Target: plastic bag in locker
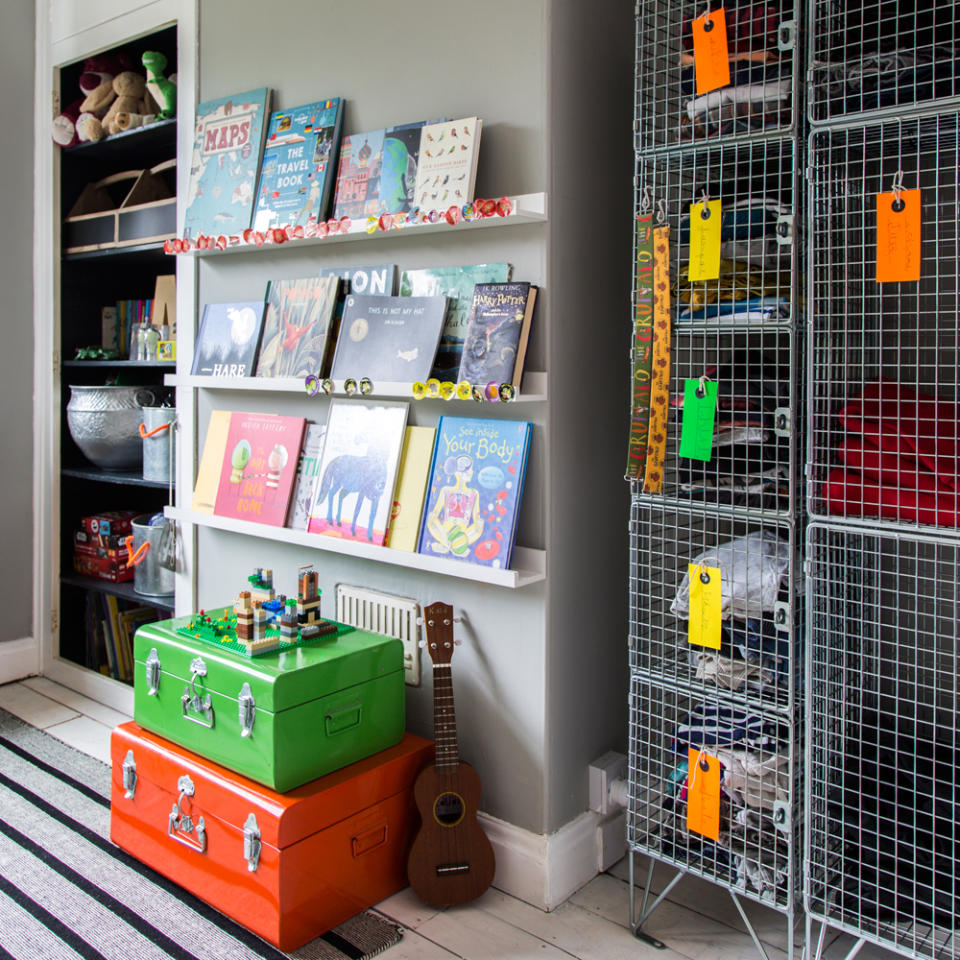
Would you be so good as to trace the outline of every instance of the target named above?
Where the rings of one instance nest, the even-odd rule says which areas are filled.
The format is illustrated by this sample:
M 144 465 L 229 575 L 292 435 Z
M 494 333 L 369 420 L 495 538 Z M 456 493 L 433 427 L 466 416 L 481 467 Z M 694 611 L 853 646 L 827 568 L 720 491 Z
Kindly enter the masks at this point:
M 765 530 L 755 532 L 704 551 L 689 562 L 721 569 L 721 616 L 725 619 L 732 617 L 759 617 L 765 612 L 772 612 L 779 592 L 790 565 L 790 548 L 788 543 L 781 541 L 773 531 Z M 681 618 L 689 617 L 689 577 L 685 573 L 675 598 L 671 604 L 670 611 Z

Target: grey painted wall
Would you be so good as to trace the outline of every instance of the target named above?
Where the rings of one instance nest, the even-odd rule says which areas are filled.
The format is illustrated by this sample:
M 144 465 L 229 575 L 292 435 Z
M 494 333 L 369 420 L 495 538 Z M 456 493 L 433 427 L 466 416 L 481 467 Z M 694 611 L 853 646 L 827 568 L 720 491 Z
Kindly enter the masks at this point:
M 547 190 L 551 224 L 315 246 L 308 251 L 274 250 L 201 261 L 199 302 L 261 296 L 269 278 L 309 276 L 314 266 L 390 262 L 402 267 L 509 261 L 516 277 L 542 285 L 526 369 L 550 371 L 550 403 L 515 405 L 507 414 L 535 423 L 518 543 L 548 550 L 549 582 L 514 591 L 204 530 L 199 531 L 199 600 L 205 606 L 230 601 L 253 566 L 272 566 L 281 590 L 304 561 L 316 564 L 329 611 L 337 582 L 359 584 L 428 602 L 443 599 L 468 618 L 452 663 L 462 758 L 475 765 L 483 783 L 485 812 L 537 833 L 550 833 L 585 809 L 588 760 L 625 740 L 626 491 L 622 479 L 626 400 L 624 348 L 628 337 L 630 188 L 629 137 L 632 72 L 623 50 L 632 34 L 632 9 L 614 17 L 619 0 L 603 0 L 581 16 L 574 0 L 486 0 L 479 25 L 476 4 L 467 0 L 410 0 L 402 5 L 373 0 L 274 0 L 269 4 L 237 4 L 229 0 L 201 0 L 200 100 L 262 85 L 274 87 L 276 108 L 337 94 L 346 98 L 345 133 L 430 117 L 476 115 L 484 119 L 476 193 L 482 197 Z M 200 394 L 198 419 L 202 435 L 212 406 L 287 412 L 323 419 L 327 402 L 292 396 Z M 432 735 L 432 691 L 426 654 L 422 687 L 407 689 L 408 728 Z M 585 176 L 592 161 L 581 143 L 598 120 L 603 147 L 624 152 L 598 182 Z M 584 235 L 576 220 L 594 202 L 583 195 L 589 182 L 605 194 L 601 231 L 623 219 L 610 236 Z M 572 386 L 586 375 L 607 377 L 612 391 L 600 402 L 588 401 Z M 444 410 L 438 403 L 411 403 L 411 422 L 432 425 Z M 623 178 L 621 196 L 613 198 L 610 173 Z M 618 84 L 624 90 L 607 105 L 600 101 Z M 594 314 L 598 306 L 611 317 L 602 326 Z M 604 56 L 607 41 L 618 47 L 615 58 Z M 586 503 L 595 488 L 605 502 Z M 491 405 L 476 415 L 503 415 Z M 602 61 L 607 73 L 587 74 Z
M 0 234 L 0 330 L 3 336 L 0 351 L 0 387 L 3 411 L 1 432 L 4 454 L 0 461 L 0 524 L 4 532 L 5 547 L 0 553 L 0 577 L 8 603 L 0 625 L 0 641 L 26 637 L 32 634 L 33 370 L 33 310 L 32 263 L 33 205 L 34 17 L 34 0 L 5 0 L 0 6 L 0 34 L 3 38 L 3 56 L 0 60 L 0 86 L 6 92 L 0 106 L 0 123 L 4 132 L 3 188 L 5 229 Z

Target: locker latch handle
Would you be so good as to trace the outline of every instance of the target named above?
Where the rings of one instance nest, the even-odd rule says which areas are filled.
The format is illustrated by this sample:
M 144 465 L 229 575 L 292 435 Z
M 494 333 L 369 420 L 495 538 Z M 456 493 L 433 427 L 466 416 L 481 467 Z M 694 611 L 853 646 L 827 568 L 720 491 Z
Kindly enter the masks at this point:
M 134 755 L 132 749 L 129 749 L 122 764 L 122 783 L 125 799 L 133 799 L 137 782 L 136 765 Z
M 190 663 L 191 677 L 189 684 L 185 686 L 181 701 L 183 718 L 210 728 L 214 727 L 214 712 L 210 693 L 202 694 L 198 693 L 195 687 L 195 683 L 198 678 L 206 676 L 207 668 L 202 658 L 197 657 Z
M 157 696 L 161 672 L 161 666 L 157 649 L 152 648 L 145 662 L 145 669 L 147 689 L 147 695 L 152 696 Z
M 242 687 L 238 699 L 238 707 L 241 736 L 246 739 L 251 736 L 256 714 L 256 704 L 250 688 L 249 683 L 245 682 Z
M 243 856 L 247 863 L 249 872 L 256 872 L 262 847 L 260 831 L 254 814 L 250 813 L 244 825 L 243 836 Z

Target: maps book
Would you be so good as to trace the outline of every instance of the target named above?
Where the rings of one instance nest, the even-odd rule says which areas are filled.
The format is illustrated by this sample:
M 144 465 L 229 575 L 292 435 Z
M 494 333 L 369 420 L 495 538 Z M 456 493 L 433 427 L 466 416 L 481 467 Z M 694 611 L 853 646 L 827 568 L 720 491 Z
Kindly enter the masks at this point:
M 339 277 L 333 274 L 323 277 L 272 281 L 268 288 L 262 342 L 256 372 L 257 377 L 301 377 L 322 372 L 327 364 L 333 323 L 338 300 Z
M 277 111 L 272 114 L 266 136 L 253 223 L 255 230 L 262 231 L 275 227 L 314 224 L 326 218 L 336 170 L 337 152 L 342 131 L 343 101 L 340 97 L 304 105 L 288 111 Z
M 453 205 L 460 207 L 473 199 L 482 122 L 477 116 L 456 120 L 427 124 L 422 126 L 415 187 L 415 205 L 424 210 L 436 209 L 441 210 Z
M 346 216 L 354 220 L 361 220 L 384 213 L 408 212 L 414 205 L 414 198 L 421 130 L 425 123 L 420 122 L 345 136 L 341 145 L 335 193 L 333 217 L 337 219 Z
M 416 552 L 425 491 L 436 431 L 434 427 L 416 426 L 407 426 L 400 461 L 391 515 L 385 545 L 391 548 Z
M 204 102 L 197 107 L 188 195 L 186 201 L 182 236 L 193 239 L 198 235 L 238 235 L 250 227 L 271 93 L 267 87 Z
M 205 305 L 196 342 L 191 373 L 195 375 L 233 377 L 253 376 L 257 352 L 261 337 L 265 305 L 263 301 L 250 302 L 214 303 Z
M 506 263 L 485 264 L 405 270 L 401 273 L 399 291 L 401 296 L 447 296 L 448 306 L 440 342 L 431 376 L 443 381 L 457 381 L 462 355 L 463 343 L 475 285 L 479 283 L 507 282 L 510 278 L 512 268 Z
M 404 402 L 379 402 L 335 399 L 330 402 L 326 433 L 308 528 L 312 532 L 379 545 L 383 544 L 392 508 L 397 471 L 403 442 L 409 405 Z
M 446 297 L 378 297 L 349 295 L 346 300 L 331 371 L 332 380 L 339 383 L 348 378 L 368 378 L 375 384 L 379 381 L 410 383 L 427 379 L 432 368 L 446 312 L 447 302 Z
M 537 287 L 525 282 L 480 284 L 475 287 L 465 334 L 460 368 L 457 380 L 465 380 L 472 384 L 483 385 L 491 382 L 510 383 L 519 389 L 537 291 Z
M 231 415 L 214 510 L 215 515 L 280 526 L 284 525 L 297 472 L 305 425 L 305 418 L 234 411 Z
M 421 527 L 418 552 L 501 569 L 509 569 L 522 493 L 532 425 L 524 421 L 457 418 L 443 416 L 439 421 Z

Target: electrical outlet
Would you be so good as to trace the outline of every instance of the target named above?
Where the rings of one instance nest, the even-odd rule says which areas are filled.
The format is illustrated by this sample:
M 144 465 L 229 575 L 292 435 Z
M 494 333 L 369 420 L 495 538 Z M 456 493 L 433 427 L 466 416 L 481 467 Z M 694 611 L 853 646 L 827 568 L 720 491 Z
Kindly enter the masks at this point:
M 615 808 L 610 799 L 610 785 L 616 780 L 621 780 L 627 778 L 627 759 L 625 755 L 610 751 L 593 761 L 588 767 L 589 775 L 589 805 L 590 809 L 602 815 L 610 813 Z
M 420 629 L 417 622 L 419 615 L 419 606 L 416 601 L 360 587 L 338 584 L 336 588 L 336 619 L 341 623 L 399 639 L 403 642 L 405 683 L 409 685 L 420 685 L 420 668 L 419 649 Z

